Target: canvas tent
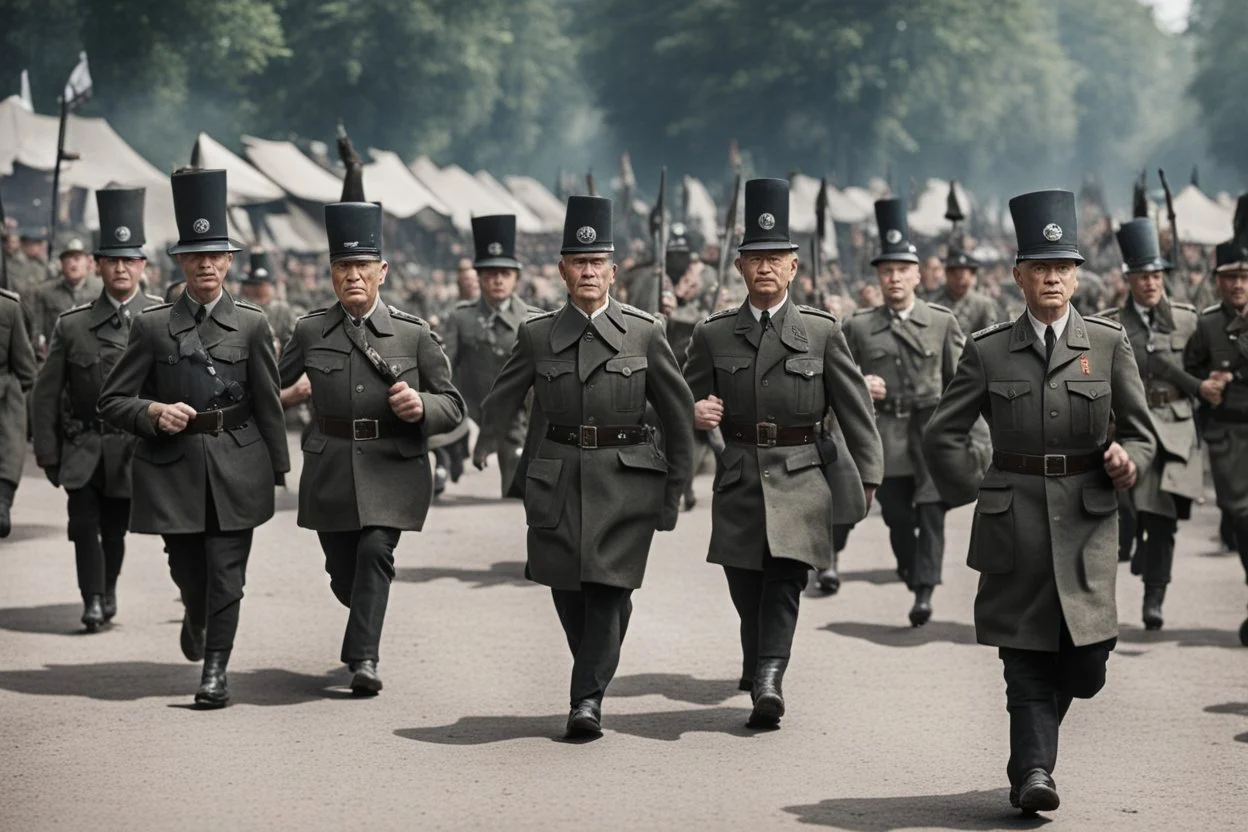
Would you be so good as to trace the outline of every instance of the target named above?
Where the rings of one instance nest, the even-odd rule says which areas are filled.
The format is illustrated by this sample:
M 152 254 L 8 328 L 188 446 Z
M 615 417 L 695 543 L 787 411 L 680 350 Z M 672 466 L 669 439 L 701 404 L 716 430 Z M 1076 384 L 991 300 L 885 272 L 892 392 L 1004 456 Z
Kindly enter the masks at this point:
M 202 131 L 196 140 L 200 167 L 207 169 L 224 169 L 227 173 L 227 201 L 230 206 L 256 205 L 284 200 L 285 194 L 282 189 L 253 166 Z
M 523 176 L 506 176 L 503 181 L 510 192 L 533 213 L 539 218 L 546 227 L 554 231 L 561 231 L 565 213 L 565 205 L 539 181 L 531 177 Z
M 499 198 L 501 202 L 511 208 L 510 213 L 517 215 L 517 225 L 520 226 L 520 217 L 525 216 L 525 222 L 538 229 L 538 232 L 553 233 L 562 231 L 562 217 L 557 225 L 531 211 L 522 201 L 517 198 L 486 170 L 479 170 L 473 176 L 478 182 Z
M 1180 242 L 1204 245 L 1216 245 L 1231 238 L 1234 209 L 1229 210 L 1203 194 L 1198 187 L 1189 184 L 1173 199 Z
M 952 223 L 945 218 L 950 182 L 934 178 L 928 180 L 918 199 L 915 209 L 909 212 L 908 221 L 911 233 L 930 238 L 943 237 L 951 230 Z M 972 202 L 969 194 L 958 184 L 955 188 L 960 206 L 965 216 L 969 219 L 972 213 Z
M 370 148 L 369 153 L 374 161 L 363 168 L 365 194 L 371 199 L 379 201 L 387 213 L 399 219 L 415 218 L 427 228 L 443 227 L 449 220 L 451 212 L 433 192 L 411 173 L 396 153 Z
M 319 165 L 299 150 L 293 143 L 285 141 L 270 141 L 244 135 L 242 141 L 246 159 L 290 196 L 313 203 L 331 203 L 341 201 L 342 183 L 340 179 Z

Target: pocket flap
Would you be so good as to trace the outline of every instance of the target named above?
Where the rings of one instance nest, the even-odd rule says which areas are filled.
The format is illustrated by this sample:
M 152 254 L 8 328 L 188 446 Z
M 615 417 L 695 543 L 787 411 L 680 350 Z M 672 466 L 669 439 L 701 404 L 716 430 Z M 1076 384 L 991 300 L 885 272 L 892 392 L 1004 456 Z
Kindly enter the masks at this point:
M 809 378 L 822 373 L 823 363 L 822 358 L 812 357 L 793 357 L 785 360 L 785 370 L 789 373 Z
M 1031 386 L 1029 381 L 1025 380 L 1009 380 L 1005 381 L 990 381 L 988 384 L 988 389 L 990 393 L 1008 399 L 1014 399 L 1020 396 L 1030 393 Z
M 1190 337 L 1190 333 L 1180 333 L 1176 332 L 1171 335 L 1171 348 L 1172 350 L 1181 352 L 1185 350 L 1188 341 Z
M 977 514 L 998 514 L 1006 512 L 1011 507 L 1013 491 L 1012 487 L 1002 489 L 980 489 L 975 510 Z
M 536 480 L 552 487 L 557 485 L 563 464 L 562 459 L 534 458 L 529 461 L 526 473 L 526 478 Z
M 608 372 L 618 373 L 626 377 L 630 376 L 633 372 L 646 369 L 648 365 L 648 361 L 646 356 L 621 356 L 616 358 L 608 360 L 605 365 L 605 370 Z
M 309 435 L 302 444 L 302 451 L 313 454 L 319 454 L 323 452 L 327 444 L 327 439 L 322 435 Z
M 100 356 L 98 352 L 78 351 L 73 351 L 68 356 L 68 360 L 71 364 L 82 367 L 87 367 L 92 366 L 100 361 Z
M 390 357 L 383 357 L 391 372 L 397 376 L 401 376 L 410 371 L 418 368 L 418 360 L 416 356 L 392 356 Z
M 813 444 L 798 446 L 790 451 L 785 460 L 785 470 L 790 473 L 810 468 L 822 466 L 823 460 L 819 453 L 818 446 Z
M 887 348 L 880 346 L 875 346 L 867 351 L 867 359 L 877 360 L 896 355 L 895 352 Z
M 317 350 L 309 353 L 305 360 L 305 368 L 327 373 L 345 369 L 349 356 L 341 353 L 322 351 Z
M 184 450 L 181 442 L 174 439 L 161 441 L 141 440 L 136 445 L 134 454 L 135 458 L 157 465 L 164 465 L 172 463 L 184 457 Z
M 1083 506 L 1088 513 L 1094 515 L 1108 515 L 1117 512 L 1119 504 L 1117 494 L 1114 490 L 1096 485 L 1083 485 L 1082 494 Z
M 1097 381 L 1066 381 L 1068 392 L 1091 400 L 1108 397 L 1111 389 L 1109 381 L 1099 380 Z
M 721 461 L 718 465 L 717 476 L 713 486 L 713 491 L 720 492 L 735 484 L 741 480 L 744 462 L 744 458 L 740 457 L 733 464 L 726 464 Z
M 575 368 L 575 362 L 564 360 L 543 359 L 536 361 L 536 371 L 537 375 L 545 377 L 548 381 L 565 374 L 573 372 Z
M 653 445 L 636 445 L 634 446 L 626 446 L 618 449 L 617 456 L 620 462 L 624 467 L 651 471 L 666 474 L 669 469 L 668 462 Z
M 244 362 L 248 357 L 250 349 L 246 346 L 220 344 L 209 349 L 208 351 L 214 361 L 219 361 L 230 364 Z
M 715 356 L 713 360 L 715 368 L 726 372 L 732 374 L 750 367 L 753 362 L 753 358 L 749 356 L 730 356 Z

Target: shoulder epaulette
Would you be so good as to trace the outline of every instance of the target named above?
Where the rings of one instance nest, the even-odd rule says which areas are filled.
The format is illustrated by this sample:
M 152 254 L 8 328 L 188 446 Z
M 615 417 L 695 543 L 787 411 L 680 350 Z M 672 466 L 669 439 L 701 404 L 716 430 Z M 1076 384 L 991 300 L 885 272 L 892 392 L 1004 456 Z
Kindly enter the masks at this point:
M 478 301 L 474 300 L 461 300 L 456 302 L 455 308 L 468 308 L 476 305 Z
M 1171 307 L 1193 312 L 1199 312 L 1194 305 L 1184 302 L 1171 300 Z
M 978 340 L 991 334 L 1013 327 L 1014 321 L 1003 321 L 975 332 L 971 336 L 974 340 Z
M 1122 324 L 1115 320 L 1104 318 L 1097 315 L 1090 315 L 1085 318 L 1085 321 L 1092 322 L 1118 330 L 1122 330 L 1123 328 Z
M 76 313 L 90 309 L 94 302 L 89 302 L 75 306 L 61 313 L 58 317 L 64 317 Z
M 739 313 L 740 307 L 732 307 L 724 309 L 712 314 L 705 319 L 705 322 L 710 322 L 730 316 L 734 316 Z
M 164 303 L 164 300 L 162 296 L 155 295 L 144 293 L 143 297 L 152 302 L 158 304 Z
M 17 293 L 8 289 L 0 288 L 0 296 L 6 297 L 16 302 L 20 302 L 20 295 Z
M 245 309 L 262 314 L 262 316 L 266 312 L 260 307 L 250 302 L 241 299 L 235 298 L 234 302 L 237 307 Z
M 392 317 L 412 323 L 421 324 L 427 324 L 422 318 L 399 309 L 391 304 L 386 306 Z
M 839 320 L 834 314 L 825 310 L 805 305 L 799 304 L 796 306 L 801 312 L 814 315 L 832 320 L 834 322 Z
M 1110 319 L 1116 319 L 1116 316 L 1120 313 L 1120 309 L 1118 307 L 1114 307 L 1102 311 L 1096 314 L 1099 316 Z
M 620 303 L 621 311 L 652 323 L 657 322 L 657 319 L 652 315 L 628 304 Z
M 1203 315 L 1214 313 L 1221 309 L 1221 303 L 1211 305 L 1199 311 L 1202 316 Z
M 944 313 L 952 315 L 954 314 L 951 309 L 943 305 L 934 302 L 928 301 L 927 305 L 931 308 Z
M 174 305 L 173 302 L 164 302 L 159 304 L 147 307 L 142 310 L 140 314 L 147 314 L 159 310 L 167 309 Z
M 296 321 L 303 320 L 309 318 L 322 316 L 328 311 L 328 307 L 323 307 L 308 312 L 302 315 L 297 317 Z
M 862 315 L 866 315 L 875 312 L 877 307 L 861 307 L 854 310 L 853 316 L 856 317 Z

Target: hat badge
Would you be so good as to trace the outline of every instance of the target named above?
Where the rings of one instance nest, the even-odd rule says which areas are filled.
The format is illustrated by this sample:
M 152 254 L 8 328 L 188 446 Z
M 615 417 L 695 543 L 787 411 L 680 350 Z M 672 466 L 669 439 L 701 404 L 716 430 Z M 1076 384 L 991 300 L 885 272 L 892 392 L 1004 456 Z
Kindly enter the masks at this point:
M 1050 242 L 1057 242 L 1061 240 L 1063 235 L 1063 230 L 1057 223 L 1049 223 L 1043 230 L 1043 236 Z
M 491 242 L 487 247 L 487 252 L 492 256 L 496 257 L 502 255 L 504 249 L 501 243 L 497 242 Z
M 902 234 L 900 230 L 896 229 L 890 229 L 885 233 L 885 238 L 888 243 L 894 245 L 900 242 L 902 238 Z
M 592 226 L 581 226 L 576 233 L 576 237 L 579 242 L 586 245 L 591 244 L 597 239 L 597 231 Z
M 197 234 L 206 234 L 211 228 L 210 222 L 205 218 L 200 218 L 195 220 L 192 226 L 193 231 Z
M 115 238 L 120 242 L 124 243 L 130 240 L 131 236 L 131 232 L 129 228 L 123 225 L 116 228 L 114 232 Z
M 764 211 L 758 218 L 758 224 L 761 229 L 765 231 L 771 231 L 775 226 L 776 220 L 773 214 Z

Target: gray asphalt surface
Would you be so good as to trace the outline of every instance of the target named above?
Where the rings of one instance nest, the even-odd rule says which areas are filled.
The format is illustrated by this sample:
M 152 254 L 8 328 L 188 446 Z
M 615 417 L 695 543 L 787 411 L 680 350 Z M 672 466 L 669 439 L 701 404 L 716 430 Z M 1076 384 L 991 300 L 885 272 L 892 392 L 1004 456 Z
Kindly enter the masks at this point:
M 934 621 L 918 631 L 906 626 L 910 595 L 894 580 L 884 524 L 875 514 L 856 529 L 843 559 L 844 588 L 835 598 L 804 598 L 793 662 L 785 681 L 788 715 L 777 733 L 746 730 L 749 696 L 734 690 L 740 662 L 735 617 L 720 570 L 705 563 L 710 518 L 709 477 L 697 482 L 702 500 L 674 532 L 657 536 L 616 679 L 604 704 L 604 738 L 584 745 L 562 742 L 571 661 L 547 590 L 523 580 L 523 507 L 496 499 L 497 471 L 467 474 L 434 509 L 424 533 L 403 535 L 382 648 L 383 694 L 374 700 L 351 699 L 337 658 L 346 612 L 331 596 L 315 534 L 295 527 L 295 492 L 279 495 L 279 514 L 256 533 L 230 682 L 235 704 L 221 712 L 190 710 L 199 672 L 177 648 L 181 610 L 157 536 L 131 536 L 114 627 L 83 636 L 63 498 L 31 463 L 17 496 L 14 533 L 0 549 L 0 829 L 748 829 L 811 826 L 867 832 L 904 829 L 1243 830 L 1248 816 L 1248 652 L 1236 639 L 1248 596 L 1237 557 L 1218 552 L 1213 500 L 1182 526 L 1163 632 L 1146 634 L 1138 624 L 1142 585 L 1122 567 L 1118 592 L 1123 633 L 1102 695 L 1075 703 L 1063 731 L 1057 779 L 1063 806 L 1048 819 L 1020 820 L 1007 801 L 1008 728 L 1000 666 L 994 649 L 975 645 L 971 610 L 976 578 L 964 564 L 971 514 L 966 508 L 949 515 L 945 583 L 936 593 Z

